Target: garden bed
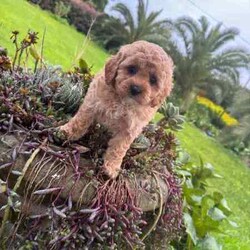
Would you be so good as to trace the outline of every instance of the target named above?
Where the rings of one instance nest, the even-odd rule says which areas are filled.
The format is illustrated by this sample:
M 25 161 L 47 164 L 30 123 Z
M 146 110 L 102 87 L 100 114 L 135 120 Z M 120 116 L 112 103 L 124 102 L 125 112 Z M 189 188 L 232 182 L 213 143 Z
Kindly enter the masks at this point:
M 18 248 L 30 245 L 35 248 L 48 246 L 52 249 L 71 248 L 79 249 L 83 247 L 96 248 L 103 246 L 118 248 L 132 248 L 145 245 L 149 237 L 152 245 L 165 245 L 178 236 L 182 229 L 182 206 L 180 182 L 173 170 L 176 158 L 176 141 L 174 135 L 170 132 L 164 132 L 168 123 L 165 117 L 158 125 L 151 124 L 144 129 L 143 133 L 131 146 L 122 164 L 122 172 L 116 180 L 110 180 L 103 176 L 101 171 L 103 153 L 105 152 L 110 135 L 103 127 L 97 124 L 91 128 L 86 136 L 76 143 L 61 143 L 56 136 L 56 127 L 65 122 L 77 109 L 87 89 L 91 76 L 89 71 L 81 72 L 79 68 L 72 72 L 65 73 L 58 69 L 52 68 L 40 68 L 35 73 L 18 68 L 13 70 L 8 65 L 0 71 L 0 127 L 1 143 L 0 147 L 1 201 L 1 246 Z

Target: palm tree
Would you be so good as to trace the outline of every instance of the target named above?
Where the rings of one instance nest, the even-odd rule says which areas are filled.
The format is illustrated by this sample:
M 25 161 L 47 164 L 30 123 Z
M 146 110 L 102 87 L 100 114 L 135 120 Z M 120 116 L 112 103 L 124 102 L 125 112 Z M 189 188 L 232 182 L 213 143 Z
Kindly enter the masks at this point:
M 120 46 L 124 44 L 131 43 L 138 40 L 145 40 L 159 44 L 163 44 L 170 36 L 169 29 L 167 29 L 168 21 L 166 20 L 159 20 L 159 16 L 162 10 L 149 13 L 147 13 L 147 3 L 145 4 L 143 0 L 138 0 L 137 17 L 134 17 L 132 13 L 127 6 L 121 3 L 117 4 L 111 9 L 116 12 L 119 16 L 118 18 L 113 16 L 102 16 L 99 20 L 94 27 L 94 34 L 98 41 L 101 41 L 105 48 L 109 50 L 117 50 Z
M 214 27 L 211 27 L 206 17 L 202 16 L 198 21 L 188 17 L 183 17 L 178 19 L 172 23 L 179 42 L 178 44 L 173 42 L 166 46 L 166 50 L 170 53 L 176 65 L 175 74 L 177 89 L 183 100 L 182 109 L 184 113 L 192 102 L 198 91 L 203 90 L 211 93 L 215 92 L 218 96 L 218 92 L 220 89 L 220 102 L 222 102 L 227 93 L 230 94 L 233 87 L 239 83 L 240 69 L 245 68 L 249 66 L 249 55 L 244 48 L 232 48 L 229 46 L 230 42 L 234 40 L 238 33 L 237 29 L 229 28 L 222 30 L 222 24 L 218 24 Z

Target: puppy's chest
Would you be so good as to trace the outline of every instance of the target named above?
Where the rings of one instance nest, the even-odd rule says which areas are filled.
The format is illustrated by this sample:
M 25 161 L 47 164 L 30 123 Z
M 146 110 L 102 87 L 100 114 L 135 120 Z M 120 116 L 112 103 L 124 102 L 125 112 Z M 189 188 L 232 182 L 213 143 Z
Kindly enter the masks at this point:
M 101 102 L 96 115 L 96 121 L 104 125 L 108 128 L 113 131 L 126 130 L 131 130 L 140 127 L 140 122 L 141 118 L 140 115 L 128 106 L 122 105 L 120 103 L 112 102 L 114 103 L 109 103 L 109 105 L 101 105 Z

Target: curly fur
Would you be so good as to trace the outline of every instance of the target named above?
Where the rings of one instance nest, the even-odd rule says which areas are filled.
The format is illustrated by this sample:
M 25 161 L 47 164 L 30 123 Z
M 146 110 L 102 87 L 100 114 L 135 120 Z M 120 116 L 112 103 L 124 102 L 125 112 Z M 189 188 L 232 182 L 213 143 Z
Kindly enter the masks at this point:
M 85 134 L 92 123 L 96 122 L 104 125 L 112 132 L 113 136 L 109 142 L 107 150 L 104 157 L 104 162 L 103 169 L 110 178 L 114 178 L 118 175 L 123 158 L 134 140 L 153 117 L 155 113 L 166 97 L 170 94 L 172 87 L 173 64 L 171 59 L 162 48 L 155 44 L 144 41 L 138 41 L 131 44 L 123 46 L 116 55 L 112 56 L 105 65 L 104 71 L 97 75 L 91 83 L 83 103 L 74 117 L 66 124 L 59 128 L 67 134 L 68 140 L 76 140 Z M 140 89 L 140 93 L 135 95 L 131 94 L 131 85 L 135 85 Z M 128 68 L 133 66 L 137 72 L 130 72 Z

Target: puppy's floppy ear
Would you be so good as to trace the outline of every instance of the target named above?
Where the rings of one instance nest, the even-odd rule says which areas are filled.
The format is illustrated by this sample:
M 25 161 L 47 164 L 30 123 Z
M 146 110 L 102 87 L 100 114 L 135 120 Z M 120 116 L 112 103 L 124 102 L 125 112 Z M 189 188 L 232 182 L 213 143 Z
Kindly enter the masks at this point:
M 165 83 L 164 89 L 157 95 L 153 98 L 150 104 L 151 107 L 153 108 L 157 106 L 160 106 L 163 102 L 165 99 L 165 98 L 169 96 L 172 89 L 172 82 L 169 82 Z
M 105 80 L 106 84 L 111 85 L 113 85 L 115 82 L 115 80 L 117 73 L 118 68 L 120 63 L 122 59 L 122 53 L 120 52 L 119 51 L 116 55 L 112 56 L 111 57 L 108 61 L 105 66 Z

